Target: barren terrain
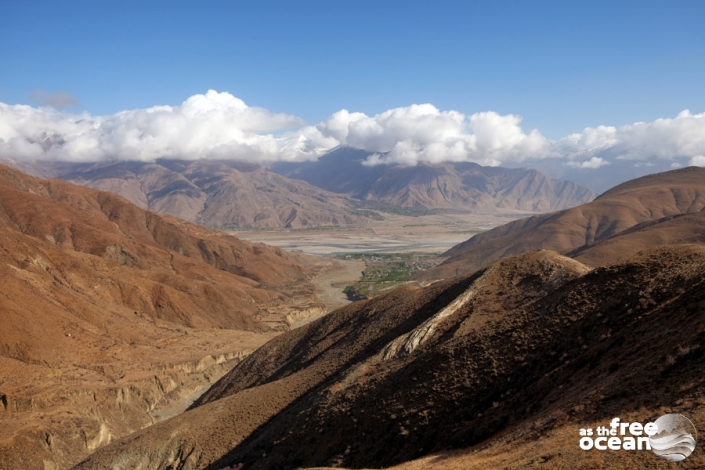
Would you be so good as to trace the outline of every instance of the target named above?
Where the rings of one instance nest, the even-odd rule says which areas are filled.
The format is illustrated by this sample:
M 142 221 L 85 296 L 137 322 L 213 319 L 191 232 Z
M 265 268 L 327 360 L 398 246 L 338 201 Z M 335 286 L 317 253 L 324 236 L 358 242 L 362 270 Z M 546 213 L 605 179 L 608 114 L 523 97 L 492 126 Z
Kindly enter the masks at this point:
M 598 425 L 614 416 L 644 421 L 668 412 L 683 412 L 701 429 L 705 424 L 702 372 L 705 253 L 703 243 L 704 172 L 691 168 L 626 183 L 584 206 L 543 216 L 507 210 L 498 213 L 414 212 L 392 214 L 365 227 L 238 231 L 234 237 L 138 209 L 117 196 L 56 181 L 41 181 L 0 166 L 1 273 L 6 286 L 0 298 L 5 328 L 0 331 L 0 468 L 64 469 L 87 457 L 78 468 L 259 468 L 362 467 L 435 468 L 604 467 L 607 461 L 624 468 L 660 465 L 652 454 L 585 454 L 575 445 L 577 428 L 585 424 Z M 451 251 L 451 267 L 467 274 L 433 283 L 406 283 L 418 263 L 481 231 L 485 233 Z M 350 304 L 342 290 L 353 284 L 375 298 Z M 698 448 L 683 468 L 704 463 Z M 558 242 L 563 253 L 532 251 Z
M 512 210 L 464 212 L 457 211 L 416 215 L 385 214 L 385 220 L 374 220 L 364 227 L 326 227 L 303 229 L 228 231 L 239 239 L 280 247 L 287 250 L 319 255 L 351 253 L 389 253 L 416 252 L 441 253 L 477 234 L 519 218 L 529 217 L 534 213 Z
M 575 257 L 593 266 L 598 266 L 636 253 L 641 250 L 669 244 L 705 242 L 697 218 L 679 219 L 683 215 L 701 213 L 705 207 L 705 168 L 688 167 L 647 176 L 623 183 L 602 194 L 592 202 L 558 212 L 536 215 L 506 224 L 469 239 L 444 253 L 449 258 L 437 267 L 418 275 L 424 279 L 441 279 L 472 272 L 505 257 L 538 249 L 549 249 Z
M 277 162 L 271 168 L 276 172 L 289 177 L 305 181 L 317 187 L 377 205 L 388 205 L 398 208 L 427 209 L 452 208 L 467 210 L 480 210 L 508 208 L 527 211 L 543 212 L 562 209 L 590 201 L 597 195 L 591 190 L 569 181 L 556 180 L 541 171 L 523 168 L 484 167 L 475 163 L 464 162 L 454 163 L 434 163 L 422 162 L 416 165 L 395 164 L 370 166 L 361 164 L 374 153 L 341 145 L 314 161 L 300 162 Z
M 422 287 L 405 286 L 372 300 L 354 303 L 303 327 L 276 337 L 226 374 L 184 413 L 100 449 L 80 465 L 79 469 L 108 469 L 119 463 L 130 468 L 234 468 L 271 469 L 325 467 L 348 468 L 466 468 L 474 465 L 483 468 L 674 468 L 650 452 L 585 452 L 578 447 L 577 428 L 608 422 L 615 416 L 646 422 L 668 412 L 684 413 L 700 428 L 705 425 L 705 393 L 703 377 L 705 250 L 700 245 L 682 245 L 643 252 L 608 267 L 596 269 L 546 250 L 508 258 L 474 274 Z M 699 448 L 678 468 L 702 468 L 704 455 Z
M 0 165 L 0 275 L 3 283 L 0 295 L 0 469 L 66 468 L 105 443 L 181 412 L 214 381 L 266 341 L 298 324 L 320 316 L 348 301 L 317 288 L 329 271 L 344 279 L 349 269 L 344 261 L 317 259 L 258 244 L 250 244 L 216 231 L 139 209 L 118 196 L 58 181 L 37 179 Z
M 313 172 L 319 176 L 308 182 L 298 174 L 290 178 L 249 162 L 230 160 L 217 161 L 205 160 L 188 161 L 161 159 L 154 162 L 111 162 L 83 163 L 0 159 L 4 163 L 39 177 L 53 177 L 121 195 L 139 207 L 217 228 L 302 229 L 316 227 L 366 226 L 395 214 L 419 214 L 445 210 L 497 212 L 509 211 L 542 212 L 570 207 L 594 199 L 595 192 L 570 182 L 555 180 L 543 173 L 534 170 L 487 167 L 471 164 L 364 167 L 356 158 L 356 150 L 343 148 L 322 157 Z M 351 185 L 374 185 L 361 191 L 345 191 Z M 345 152 L 353 150 L 352 160 Z M 326 170 L 317 167 L 321 163 Z

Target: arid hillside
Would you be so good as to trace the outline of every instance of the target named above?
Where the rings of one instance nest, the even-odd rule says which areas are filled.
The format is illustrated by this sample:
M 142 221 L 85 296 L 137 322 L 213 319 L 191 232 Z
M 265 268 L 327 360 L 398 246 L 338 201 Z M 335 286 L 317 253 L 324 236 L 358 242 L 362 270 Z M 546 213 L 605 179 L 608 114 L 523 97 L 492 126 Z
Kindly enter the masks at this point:
M 322 467 L 377 468 L 407 463 L 411 468 L 462 468 L 469 463 L 485 468 L 603 468 L 608 461 L 610 468 L 673 468 L 650 452 L 585 452 L 578 447 L 578 427 L 608 423 L 615 416 L 646 422 L 668 412 L 684 413 L 701 429 L 705 424 L 705 385 L 703 381 L 705 328 L 705 248 L 699 245 L 680 245 L 640 253 L 609 267 L 594 269 L 551 251 L 541 251 L 508 258 L 476 273 L 421 288 L 406 286 L 372 300 L 354 303 L 306 326 L 273 339 L 223 377 L 185 413 L 103 447 L 79 465 L 78 469 L 132 468 L 285 469 Z M 699 448 L 678 468 L 698 468 L 705 465 L 705 454 Z
M 624 183 L 606 192 L 590 203 L 561 211 L 518 220 L 477 235 L 445 253 L 449 258 L 436 268 L 419 274 L 420 279 L 440 279 L 472 272 L 505 257 L 539 249 L 547 249 L 572 256 L 592 266 L 597 266 L 623 258 L 644 249 L 671 244 L 704 242 L 701 217 L 696 215 L 682 220 L 677 216 L 700 213 L 705 207 L 705 168 L 690 167 L 682 169 L 651 175 Z
M 262 343 L 287 327 L 287 314 L 300 317 L 308 311 L 321 313 L 310 282 L 319 266 L 311 258 L 259 244 L 248 243 L 216 231 L 140 209 L 116 195 L 55 180 L 41 180 L 0 165 L 0 322 L 0 468 L 65 468 L 102 444 L 159 420 L 150 414 L 201 389 Z
M 665 246 L 677 243 L 698 243 L 705 244 L 705 212 L 700 212 L 676 215 L 662 218 L 656 221 L 642 223 L 592 244 L 587 245 L 566 253 L 571 257 L 591 266 L 602 266 L 634 253 L 659 246 Z
M 414 209 L 479 209 L 506 208 L 525 211 L 540 212 L 559 210 L 588 202 L 597 195 L 591 190 L 568 181 L 554 180 L 541 171 L 526 169 L 511 169 L 499 167 L 484 167 L 474 163 L 452 163 L 408 165 L 388 165 L 366 166 L 361 163 L 372 153 L 347 147 L 341 147 L 321 157 L 316 162 L 286 163 L 277 163 L 271 169 L 285 176 L 302 180 L 328 191 L 339 193 L 367 202 Z
M 364 223 L 368 218 L 351 208 L 346 198 L 310 185 L 302 181 L 286 178 L 253 163 L 237 161 L 198 161 L 158 160 L 152 163 L 142 162 L 109 162 L 87 163 L 14 161 L 8 163 L 37 176 L 59 178 L 73 183 L 119 194 L 139 207 L 213 227 L 300 228 L 320 226 L 332 226 Z

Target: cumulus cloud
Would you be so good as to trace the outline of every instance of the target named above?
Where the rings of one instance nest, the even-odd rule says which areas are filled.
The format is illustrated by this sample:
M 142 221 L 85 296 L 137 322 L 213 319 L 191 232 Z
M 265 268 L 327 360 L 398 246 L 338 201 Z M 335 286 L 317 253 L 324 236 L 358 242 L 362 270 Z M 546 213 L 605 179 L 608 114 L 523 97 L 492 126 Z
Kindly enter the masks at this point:
M 660 159 L 671 160 L 705 154 L 705 114 L 692 114 L 686 109 L 674 118 L 658 119 L 650 123 L 640 122 L 619 127 L 601 126 L 597 128 L 587 128 L 581 133 L 568 136 L 556 142 L 554 147 L 559 155 L 572 159 L 579 159 L 596 155 L 607 159 L 634 160 Z
M 430 104 L 419 104 L 392 109 L 373 116 L 342 109 L 316 125 L 308 125 L 299 117 L 250 106 L 229 93 L 210 90 L 206 93 L 192 96 L 178 106 L 157 106 L 146 109 L 129 110 L 106 116 L 67 113 L 58 109 L 71 101 L 56 99 L 53 108 L 0 104 L 0 157 L 85 161 L 116 159 L 150 161 L 161 157 L 187 159 L 244 159 L 258 162 L 311 160 L 338 146 L 345 145 L 370 151 L 366 165 L 394 163 L 406 164 L 471 161 L 485 165 L 512 165 L 544 159 L 556 159 L 566 167 L 589 171 L 598 169 L 618 160 L 632 160 L 639 164 L 658 159 L 675 164 L 705 165 L 705 114 L 693 114 L 685 110 L 676 117 L 618 127 L 599 126 L 556 140 L 548 140 L 537 130 L 523 130 L 520 116 L 489 111 L 466 115 L 457 111 L 443 111 Z
M 430 103 L 392 109 L 371 117 L 361 113 L 351 113 L 346 110 L 339 111 L 323 122 L 307 130 L 311 141 L 322 143 L 324 138 L 338 143 L 373 152 L 372 156 L 367 159 L 366 164 L 394 163 L 415 164 L 421 161 L 435 163 L 445 161 L 473 161 L 487 165 L 497 165 L 507 161 L 522 161 L 527 158 L 539 158 L 549 142 L 536 130 L 526 134 L 520 127 L 521 117 L 513 115 L 502 116 L 494 112 L 475 113 L 469 117 L 456 111 L 441 111 Z
M 674 161 L 705 154 L 705 114 L 691 114 L 687 109 L 674 118 L 661 119 L 648 123 L 642 122 L 619 127 L 603 126 L 588 128 L 555 141 L 548 140 L 537 130 L 525 131 L 521 126 L 521 117 L 516 115 L 502 115 L 489 111 L 466 116 L 456 111 L 441 111 L 429 104 L 393 109 L 372 117 L 342 110 L 315 126 L 306 128 L 308 144 L 315 148 L 327 148 L 331 141 L 374 152 L 364 164 L 373 165 L 387 163 L 415 164 L 421 161 L 434 163 L 444 161 L 470 161 L 486 165 L 514 164 L 544 158 L 558 158 L 569 167 L 589 170 L 604 167 L 615 159 L 642 161 L 657 159 Z
M 690 159 L 689 164 L 691 166 L 696 166 L 705 167 L 705 155 L 698 155 L 694 156 Z
M 596 169 L 609 164 L 609 162 L 605 160 L 600 157 L 592 157 L 588 160 L 582 161 L 583 162 L 571 161 L 567 162 L 567 165 L 577 168 Z
M 156 106 L 151 108 L 126 111 L 107 116 L 75 115 L 48 108 L 35 108 L 24 105 L 8 105 L 0 103 L 0 157 L 31 158 L 76 161 L 91 161 L 114 159 L 150 161 L 162 157 L 190 159 L 207 158 L 235 158 L 265 160 L 275 160 L 281 157 L 280 141 L 271 132 L 300 127 L 305 123 L 300 118 L 284 114 L 276 114 L 261 108 L 247 106 L 244 102 L 228 93 L 220 93 L 212 90 L 203 95 L 194 95 L 178 106 Z
M 415 164 L 419 162 L 472 161 L 488 165 L 541 157 L 549 143 L 538 131 L 523 132 L 519 116 L 484 112 L 467 116 L 456 111 L 441 111 L 432 105 L 424 104 L 392 109 L 374 116 L 341 110 L 315 126 L 306 126 L 300 118 L 284 114 L 275 114 L 261 108 L 251 107 L 232 95 L 211 90 L 204 95 L 194 95 L 178 106 L 162 106 L 121 112 L 108 116 L 74 115 L 47 108 L 0 104 L 0 156 L 79 161 L 118 159 L 150 161 L 162 157 L 190 159 L 206 158 L 245 159 L 260 161 L 314 159 L 334 147 L 346 145 L 370 151 L 372 155 L 366 164 L 391 163 Z
M 78 105 L 78 102 L 74 96 L 66 92 L 50 93 L 43 89 L 38 89 L 29 94 L 29 98 L 42 106 L 48 106 L 57 109 L 63 109 Z

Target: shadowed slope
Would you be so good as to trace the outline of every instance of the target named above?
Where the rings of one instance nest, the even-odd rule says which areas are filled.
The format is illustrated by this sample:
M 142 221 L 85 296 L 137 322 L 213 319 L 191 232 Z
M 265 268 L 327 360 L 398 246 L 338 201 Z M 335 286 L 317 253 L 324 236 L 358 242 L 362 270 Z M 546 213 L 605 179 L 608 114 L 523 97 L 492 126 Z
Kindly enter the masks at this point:
M 239 373 L 228 374 L 228 379 L 221 380 L 197 402 L 198 407 L 172 419 L 135 434 L 85 461 L 79 468 L 110 468 L 113 462 L 124 462 L 128 468 L 160 468 L 159 465 L 181 465 L 185 468 L 202 468 L 214 461 L 265 423 L 275 418 L 293 404 L 318 391 L 332 375 L 377 351 L 396 336 L 415 327 L 433 312 L 437 306 L 448 302 L 467 285 L 467 280 L 423 290 L 411 287 L 404 287 L 378 299 L 354 303 L 310 324 L 279 336 L 239 364 Z
M 374 467 L 387 466 L 450 448 L 499 445 L 510 435 L 518 442 L 529 442 L 559 426 L 633 414 L 643 421 L 666 406 L 677 411 L 683 401 L 705 396 L 698 372 L 704 367 L 700 344 L 705 326 L 703 287 L 705 280 L 705 248 L 685 245 L 642 253 L 611 267 L 594 270 L 548 250 L 509 258 L 469 277 L 438 283 L 425 289 L 405 287 L 370 301 L 355 303 L 301 329 L 279 336 L 238 365 L 182 416 L 160 424 L 98 451 L 77 468 L 110 468 L 119 461 L 131 468 L 237 468 L 278 469 L 323 466 Z M 654 455 L 620 453 L 615 465 L 659 466 Z M 543 451 L 566 465 L 577 465 L 581 450 L 566 452 L 564 461 L 548 441 Z M 700 406 L 687 412 L 698 422 L 705 414 Z M 701 463 L 702 457 L 692 456 L 690 462 Z
M 642 223 L 621 232 L 616 235 L 602 239 L 594 244 L 587 245 L 567 253 L 567 255 L 591 266 L 600 266 L 615 262 L 619 258 L 628 256 L 647 249 L 679 243 L 700 243 L 705 244 L 705 212 L 701 211 L 693 214 L 684 214 L 667 217 L 653 222 Z

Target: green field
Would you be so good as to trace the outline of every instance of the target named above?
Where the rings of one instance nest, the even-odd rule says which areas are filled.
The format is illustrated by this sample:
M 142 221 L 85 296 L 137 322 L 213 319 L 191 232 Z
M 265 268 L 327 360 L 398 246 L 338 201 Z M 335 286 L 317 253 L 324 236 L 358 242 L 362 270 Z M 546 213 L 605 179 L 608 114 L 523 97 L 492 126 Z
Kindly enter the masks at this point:
M 432 267 L 437 263 L 437 255 L 430 253 L 359 253 L 335 255 L 337 259 L 360 260 L 365 261 L 365 267 L 360 280 L 346 287 L 344 291 L 350 300 L 356 300 L 369 299 L 408 282 L 415 271 Z

